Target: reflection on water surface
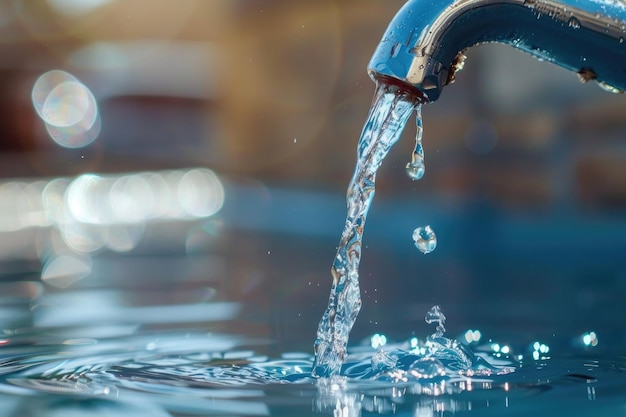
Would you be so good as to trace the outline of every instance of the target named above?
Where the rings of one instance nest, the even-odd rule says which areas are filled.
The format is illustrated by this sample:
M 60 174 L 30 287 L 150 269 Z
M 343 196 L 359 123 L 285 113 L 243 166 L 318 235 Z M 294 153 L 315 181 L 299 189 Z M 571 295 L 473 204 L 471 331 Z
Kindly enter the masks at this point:
M 625 339 L 619 330 L 619 301 L 619 260 L 600 248 L 573 264 L 563 264 L 561 256 L 546 257 L 525 247 L 517 238 L 543 227 L 539 219 L 520 230 L 515 219 L 446 213 L 447 224 L 432 216 L 441 241 L 449 242 L 425 258 L 398 229 L 411 230 L 415 215 L 402 204 L 380 205 L 374 212 L 365 245 L 363 295 L 365 308 L 352 336 L 347 362 L 336 379 L 312 379 L 312 347 L 317 321 L 326 301 L 328 259 L 332 259 L 336 225 L 324 226 L 323 218 L 343 216 L 342 197 L 272 189 L 256 184 L 224 181 L 224 208 L 209 218 L 146 220 L 143 238 L 132 251 L 59 252 L 52 258 L 49 250 L 62 248 L 63 240 L 48 240 L 57 228 L 14 231 L 18 243 L 23 236 L 46 250 L 4 260 L 0 285 L 0 399 L 3 405 L 0 416 L 120 415 L 137 416 L 241 415 L 260 416 L 326 415 L 335 416 L 399 415 L 404 416 L 569 414 L 618 413 L 622 408 Z M 424 321 L 424 314 L 437 302 L 448 317 L 445 335 L 474 356 L 470 370 L 459 367 L 448 356 L 430 357 L 428 338 L 435 328 Z M 471 231 L 475 228 L 492 234 L 483 247 L 472 247 L 473 257 L 465 258 L 454 251 L 453 230 Z M 595 268 L 601 258 L 605 269 L 604 282 L 572 279 Z M 571 220 L 575 230 L 598 227 Z M 407 268 L 421 272 L 415 279 L 405 279 Z M 498 254 L 498 262 L 484 262 L 484 255 Z M 493 230 L 519 230 L 509 236 Z M 544 231 L 544 245 L 554 238 Z M 579 244 L 573 240 L 564 252 Z M 516 258 L 506 256 L 515 247 Z M 316 211 L 306 202 L 316 201 Z M 446 280 L 426 279 L 447 276 Z

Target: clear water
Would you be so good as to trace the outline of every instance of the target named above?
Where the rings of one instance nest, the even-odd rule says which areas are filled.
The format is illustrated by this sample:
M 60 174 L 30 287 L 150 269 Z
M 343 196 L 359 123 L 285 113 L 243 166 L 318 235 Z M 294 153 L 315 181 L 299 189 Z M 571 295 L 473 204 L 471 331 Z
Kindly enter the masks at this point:
M 413 233 L 413 240 L 415 245 L 422 253 L 426 254 L 430 253 L 434 251 L 437 245 L 437 238 L 435 233 L 431 227 L 429 225 L 422 227 L 416 228 Z
M 415 147 L 412 153 L 410 162 L 406 166 L 407 175 L 414 180 L 418 180 L 422 178 L 425 172 L 424 153 L 422 143 L 423 131 L 423 127 L 421 109 L 421 104 L 416 105 L 416 132 Z
M 532 359 L 532 355 L 508 355 L 495 352 L 493 343 L 473 343 L 471 349 L 443 336 L 445 316 L 435 306 L 425 318 L 436 325 L 435 333 L 424 340 L 415 338 L 396 344 L 387 343 L 377 349 L 367 346 L 353 346 L 339 376 L 317 379 L 312 376 L 313 358 L 310 354 L 293 352 L 270 358 L 256 350 L 265 350 L 264 342 L 227 334 L 171 331 L 141 332 L 123 336 L 109 329 L 109 337 L 60 339 L 58 330 L 13 336 L 3 340 L 2 357 L 0 364 L 0 416 L 205 416 L 357 416 L 380 415 L 418 416 L 473 415 L 484 416 L 509 414 L 516 415 L 622 415 L 624 408 L 626 360 L 613 361 L 570 357 Z
M 319 324 L 315 344 L 315 362 L 312 373 L 316 376 L 329 377 L 338 374 L 346 357 L 349 335 L 361 307 L 361 299 L 358 268 L 361 258 L 362 239 L 367 215 L 374 197 L 376 172 L 391 148 L 399 139 L 407 121 L 417 105 L 414 99 L 391 85 L 378 84 L 368 118 L 365 124 L 358 143 L 357 160 L 355 170 L 347 191 L 347 216 L 334 261 L 331 268 L 332 284 L 328 305 Z
M 291 282 L 303 265 L 297 257 L 303 247 L 315 265 L 324 265 L 326 240 L 309 246 L 281 236 L 268 254 L 268 236 L 247 233 L 221 235 L 222 242 L 232 241 L 236 250 L 224 252 L 222 244 L 206 256 L 97 257 L 92 265 L 96 273 L 64 290 L 41 285 L 26 264 L 19 268 L 23 273 L 4 274 L 0 283 L 0 315 L 2 319 L 0 347 L 0 417 L 45 416 L 176 416 L 371 416 L 376 415 L 425 416 L 465 415 L 472 416 L 523 415 L 556 416 L 623 415 L 626 387 L 626 361 L 620 315 L 611 310 L 595 309 L 593 318 L 583 314 L 566 316 L 553 325 L 540 326 L 568 308 L 566 303 L 538 303 L 536 290 L 531 284 L 514 297 L 528 307 L 511 306 L 504 293 L 493 292 L 497 276 L 481 275 L 491 286 L 467 287 L 458 298 L 452 290 L 440 292 L 446 300 L 442 309 L 423 306 L 407 281 L 382 316 L 400 323 L 377 328 L 386 331 L 363 338 L 363 329 L 355 333 L 339 376 L 317 379 L 312 376 L 314 357 L 308 350 L 320 303 L 304 310 L 305 298 L 299 299 L 301 284 Z M 241 281 L 246 261 L 258 266 L 256 271 L 270 277 L 260 294 L 269 293 L 267 302 L 251 289 L 253 281 Z M 270 256 L 287 256 L 294 262 L 262 264 Z M 576 332 L 579 323 L 596 323 L 595 331 Z M 241 247 L 243 243 L 265 249 L 253 254 Z M 367 252 L 378 262 L 384 262 L 385 253 Z M 245 290 L 245 296 L 233 296 L 232 288 Z M 551 290 L 543 286 L 541 293 L 550 300 Z M 389 269 L 391 276 L 400 276 L 402 270 Z M 416 321 L 410 320 L 412 309 L 418 309 Z M 365 322 L 363 327 L 373 332 L 377 327 Z M 420 265 L 432 258 L 417 257 Z M 304 285 L 308 298 L 313 287 Z M 558 294 L 567 294 L 567 288 L 560 288 Z M 426 268 L 424 276 L 435 276 Z M 408 335 L 394 338 L 391 333 Z M 279 296 L 292 283 L 291 290 Z M 429 281 L 420 280 L 420 288 Z
M 623 330 L 624 280 L 621 235 L 603 246 L 576 239 L 585 228 L 574 220 L 560 223 L 556 240 L 543 220 L 495 221 L 493 210 L 444 214 L 459 234 L 477 237 L 454 253 L 451 232 L 441 225 L 437 231 L 448 243 L 431 256 L 423 257 L 398 233 L 399 246 L 375 247 L 375 241 L 391 245 L 381 230 L 373 227 L 367 260 L 379 271 L 368 276 L 364 298 L 371 306 L 353 330 L 349 350 L 347 335 L 354 321 L 340 327 L 339 355 L 315 357 L 308 351 L 326 289 L 316 287 L 317 266 L 327 263 L 327 249 L 335 242 L 324 238 L 223 228 L 234 209 L 251 207 L 253 215 L 262 210 L 257 200 L 236 200 L 251 193 L 231 188 L 226 193 L 234 203 L 209 223 L 186 227 L 163 224 L 149 232 L 153 246 L 126 255 L 94 254 L 91 274 L 61 289 L 41 282 L 41 264 L 5 259 L 0 264 L 0 417 L 45 416 L 59 417 L 322 416 L 345 417 L 389 415 L 412 417 L 458 416 L 620 416 L 626 408 L 626 341 Z M 352 260 L 337 277 L 335 314 L 354 320 L 360 301 L 357 269 L 364 222 L 373 193 L 374 170 L 361 168 L 367 187 L 363 202 L 349 208 L 357 233 L 344 237 L 347 244 L 339 259 Z M 261 189 L 280 225 L 287 216 L 282 210 L 302 200 L 301 193 L 288 198 L 283 190 Z M 415 221 L 413 209 L 403 224 L 402 205 L 394 204 L 391 211 L 379 213 L 393 231 Z M 382 156 L 396 138 L 386 137 L 381 148 L 362 143 L 358 155 Z M 390 110 L 397 99 L 389 90 L 378 90 L 377 100 Z M 609 222 L 582 235 L 597 236 L 620 225 Z M 328 212 L 322 200 L 315 198 L 322 219 L 312 218 L 317 225 Z M 335 333 L 322 332 L 322 342 L 336 342 Z M 183 249 L 166 249 L 181 235 Z M 402 117 L 410 117 L 410 106 L 402 104 Z M 335 373 L 327 379 L 313 376 L 329 370 Z M 328 210 L 341 216 L 342 207 Z M 384 120 L 370 122 L 383 127 Z M 547 241 L 558 245 L 540 246 Z

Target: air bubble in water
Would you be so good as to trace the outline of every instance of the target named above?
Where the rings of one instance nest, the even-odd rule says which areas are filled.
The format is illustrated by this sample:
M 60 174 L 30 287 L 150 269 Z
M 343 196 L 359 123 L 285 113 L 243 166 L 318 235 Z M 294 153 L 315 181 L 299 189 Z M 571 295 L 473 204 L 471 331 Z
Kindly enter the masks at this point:
M 406 166 L 407 175 L 413 180 L 418 180 L 422 178 L 425 171 L 424 156 L 422 144 L 422 139 L 423 131 L 421 111 L 421 105 L 416 105 L 416 124 L 417 128 L 416 132 L 415 147 L 412 154 L 410 162 Z
M 437 239 L 435 234 L 431 227 L 428 224 L 427 226 L 421 227 L 416 228 L 413 233 L 413 239 L 416 247 L 424 254 L 430 253 L 435 250 L 437 243 Z

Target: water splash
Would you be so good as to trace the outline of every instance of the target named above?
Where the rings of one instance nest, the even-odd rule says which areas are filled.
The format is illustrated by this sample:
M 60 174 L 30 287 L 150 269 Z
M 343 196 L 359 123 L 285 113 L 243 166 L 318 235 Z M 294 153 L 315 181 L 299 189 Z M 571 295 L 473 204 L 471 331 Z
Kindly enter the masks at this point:
M 411 156 L 411 161 L 406 166 L 407 175 L 413 180 L 418 180 L 422 178 L 425 172 L 424 155 L 422 143 L 423 129 L 421 110 L 421 104 L 416 106 L 416 132 L 415 147 Z
M 371 365 L 373 370 L 386 370 L 394 368 L 396 366 L 398 358 L 395 357 L 386 352 L 381 348 L 373 355 L 371 361 Z
M 197 387 L 230 388 L 312 383 L 313 357 L 306 353 L 291 352 L 283 353 L 280 358 L 271 359 L 252 350 L 242 349 L 238 346 L 255 347 L 252 341 L 223 335 L 187 334 L 159 334 L 159 339 L 130 336 L 113 343 L 88 343 L 72 345 L 72 349 L 58 354 L 49 354 L 46 348 L 31 357 L 19 354 L 8 354 L 0 363 L 0 392 L 11 392 L 12 387 L 20 387 L 35 392 L 95 396 L 118 394 L 127 390 L 184 397 L 204 396 L 205 392 Z M 467 354 L 471 359 L 472 367 L 466 369 L 452 368 L 445 358 L 456 355 L 440 343 L 436 346 L 430 344 L 432 339 L 447 340 L 443 335 L 445 317 L 441 313 L 436 331 L 423 344 L 403 343 L 374 350 L 368 348 L 357 350 L 348 357 L 341 374 L 319 380 L 333 390 L 344 389 L 348 385 L 369 390 L 375 385 L 381 388 L 389 388 L 400 385 L 427 384 L 443 380 L 455 381 L 461 376 L 475 376 L 488 377 L 512 373 L 511 367 L 494 367 L 468 350 Z M 68 348 L 65 342 L 56 348 Z M 457 341 L 448 341 L 447 345 L 454 345 Z
M 486 409 L 496 415 L 515 413 L 525 415 L 531 406 L 535 410 L 550 408 L 562 410 L 564 397 L 570 398 L 583 412 L 568 412 L 567 415 L 596 415 L 598 404 L 589 401 L 589 394 L 601 396 L 609 415 L 621 415 L 626 364 L 623 357 L 590 360 L 587 349 L 581 346 L 582 357 L 551 358 L 547 368 L 529 357 L 518 362 L 511 358 L 510 367 L 502 367 L 502 358 L 498 368 L 480 368 L 480 356 L 489 357 L 485 345 L 477 348 L 475 365 L 472 369 L 462 372 L 443 367 L 443 363 L 426 352 L 422 343 L 404 342 L 384 352 L 374 352 L 365 346 L 350 353 L 341 375 L 314 380 L 311 376 L 312 356 L 306 353 L 288 352 L 275 359 L 254 352 L 266 348 L 249 340 L 224 338 L 220 343 L 214 343 L 217 335 L 168 333 L 159 332 L 154 348 L 141 348 L 146 340 L 134 335 L 112 341 L 100 340 L 98 344 L 71 345 L 61 344 L 7 346 L 0 367 L 0 416 L 35 415 L 99 416 L 110 415 L 150 416 L 207 415 L 242 415 L 258 416 L 277 415 L 311 415 L 311 408 L 325 415 L 351 417 L 376 415 L 429 416 L 448 414 L 453 409 L 459 415 L 479 414 Z M 444 320 L 435 319 L 434 324 L 444 324 Z
M 446 330 L 444 326 L 446 320 L 445 316 L 438 305 L 431 308 L 427 313 L 425 317 L 425 322 L 429 324 L 437 323 L 435 334 L 434 332 L 433 337 L 442 337 Z
M 463 371 L 470 371 L 475 365 L 475 356 L 465 345 L 455 340 L 449 339 L 444 336 L 445 330 L 444 326 L 446 318 L 439 306 L 433 306 L 426 315 L 425 320 L 428 324 L 436 323 L 436 332 L 427 338 L 427 345 L 430 357 L 439 360 L 448 369 Z
M 364 227 L 368 211 L 374 196 L 376 173 L 384 158 L 400 136 L 409 116 L 418 105 L 412 97 L 392 86 L 378 84 L 368 118 L 359 140 L 356 167 L 347 192 L 347 217 L 334 262 L 331 269 L 333 279 L 328 306 L 320 321 L 314 346 L 316 355 L 312 374 L 318 377 L 329 377 L 339 373 L 347 354 L 347 346 L 349 334 L 361 307 L 358 270 L 361 254 L 361 244 Z

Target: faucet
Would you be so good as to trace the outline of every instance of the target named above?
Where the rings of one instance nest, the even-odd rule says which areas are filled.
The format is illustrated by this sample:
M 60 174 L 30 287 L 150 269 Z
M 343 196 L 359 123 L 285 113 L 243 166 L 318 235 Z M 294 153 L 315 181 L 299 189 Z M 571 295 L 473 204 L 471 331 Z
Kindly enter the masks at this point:
M 438 99 L 444 86 L 454 82 L 455 74 L 463 67 L 466 49 L 477 44 L 492 42 L 504 43 L 527 52 L 540 59 L 557 64 L 576 73 L 582 82 L 595 80 L 606 90 L 616 92 L 626 89 L 626 0 L 409 0 L 392 20 L 368 65 L 368 72 L 372 79 L 395 85 L 410 93 L 422 102 L 432 102 Z

